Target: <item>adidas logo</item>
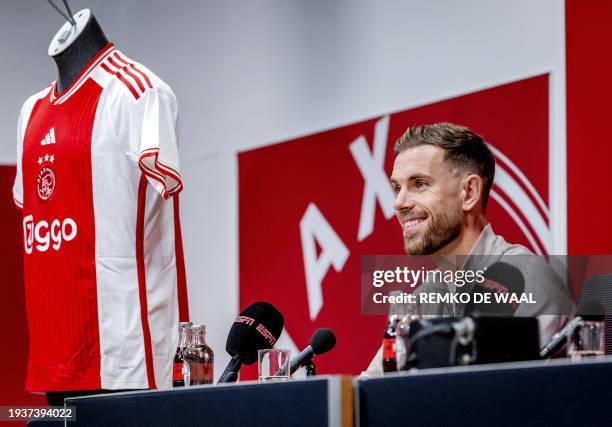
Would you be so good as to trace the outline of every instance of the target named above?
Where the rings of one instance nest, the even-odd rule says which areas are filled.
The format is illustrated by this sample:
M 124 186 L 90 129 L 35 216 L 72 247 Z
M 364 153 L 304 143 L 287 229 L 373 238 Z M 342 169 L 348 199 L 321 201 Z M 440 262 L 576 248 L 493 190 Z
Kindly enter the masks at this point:
M 51 128 L 50 130 L 45 136 L 43 140 L 41 140 L 41 146 L 44 146 L 54 144 L 56 143 L 54 128 Z

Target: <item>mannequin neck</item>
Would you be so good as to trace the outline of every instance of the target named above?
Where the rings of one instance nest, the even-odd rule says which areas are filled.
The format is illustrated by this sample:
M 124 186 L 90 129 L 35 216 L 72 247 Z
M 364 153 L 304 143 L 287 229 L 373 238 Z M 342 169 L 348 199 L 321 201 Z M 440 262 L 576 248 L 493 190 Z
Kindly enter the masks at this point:
M 52 57 L 56 64 L 58 71 L 58 77 L 56 87 L 57 92 L 61 93 L 71 85 L 84 67 L 98 52 L 108 45 L 109 42 L 96 19 L 92 14 L 80 33 L 63 51 Z

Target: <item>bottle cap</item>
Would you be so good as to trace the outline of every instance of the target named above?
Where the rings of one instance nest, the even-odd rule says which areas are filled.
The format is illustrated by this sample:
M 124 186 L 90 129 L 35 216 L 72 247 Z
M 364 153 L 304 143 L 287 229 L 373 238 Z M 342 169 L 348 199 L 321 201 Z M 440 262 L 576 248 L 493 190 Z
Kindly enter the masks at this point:
M 193 324 L 191 328 L 192 332 L 194 332 L 196 333 L 200 331 L 205 334 L 206 330 L 205 325 L 203 324 Z
M 179 325 L 179 330 L 180 330 L 192 327 L 192 322 L 180 322 Z

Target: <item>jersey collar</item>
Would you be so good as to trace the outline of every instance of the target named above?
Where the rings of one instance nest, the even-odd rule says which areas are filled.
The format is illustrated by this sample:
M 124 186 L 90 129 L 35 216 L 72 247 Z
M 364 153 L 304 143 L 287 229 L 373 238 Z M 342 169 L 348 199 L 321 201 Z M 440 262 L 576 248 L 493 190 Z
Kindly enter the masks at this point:
M 50 102 L 55 105 L 63 103 L 74 93 L 78 90 L 87 79 L 88 75 L 111 53 L 115 50 L 113 43 L 109 43 L 102 49 L 88 62 L 68 88 L 61 94 L 57 94 L 57 79 L 52 83 L 50 93 Z

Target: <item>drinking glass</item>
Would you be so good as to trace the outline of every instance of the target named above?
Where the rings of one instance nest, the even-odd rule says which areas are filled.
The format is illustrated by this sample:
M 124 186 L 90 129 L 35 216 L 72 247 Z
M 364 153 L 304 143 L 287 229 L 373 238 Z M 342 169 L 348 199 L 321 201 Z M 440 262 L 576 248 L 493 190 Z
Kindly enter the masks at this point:
M 258 351 L 258 363 L 259 381 L 263 382 L 270 381 L 284 381 L 290 379 L 290 350 L 286 349 L 266 349 Z

